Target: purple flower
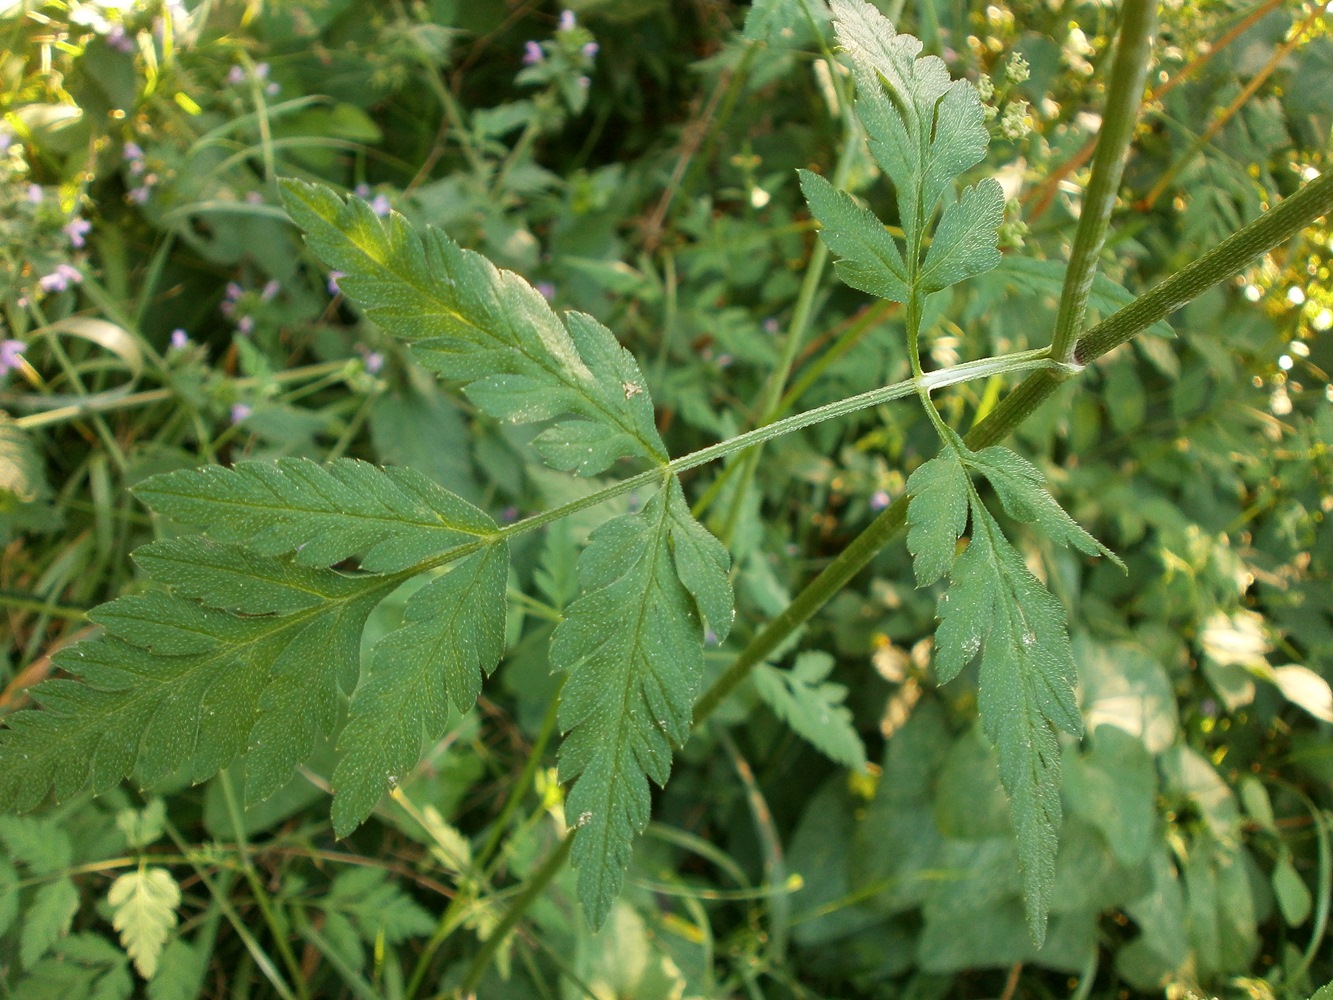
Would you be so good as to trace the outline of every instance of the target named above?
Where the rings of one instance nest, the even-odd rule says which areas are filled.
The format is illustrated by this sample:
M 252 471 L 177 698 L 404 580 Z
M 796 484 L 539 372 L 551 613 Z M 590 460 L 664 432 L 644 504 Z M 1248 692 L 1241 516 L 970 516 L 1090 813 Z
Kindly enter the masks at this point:
M 227 75 L 227 82 L 229 85 L 238 86 L 245 82 L 245 70 L 240 64 L 232 66 Z
M 599 44 L 595 41 L 589 41 L 583 45 L 581 50 L 584 57 L 589 60 L 593 60 L 599 52 Z
M 6 339 L 0 343 L 0 374 L 19 368 L 21 356 L 26 346 L 24 342 L 16 339 Z
M 380 193 L 370 202 L 371 211 L 377 216 L 384 217 L 390 213 L 391 207 L 390 202 L 386 194 Z
M 257 78 L 261 80 L 265 80 L 269 77 L 270 65 L 266 62 L 262 62 L 255 65 L 254 71 Z
M 129 199 L 136 204 L 142 205 L 146 203 L 150 194 L 150 190 L 148 186 L 143 186 L 131 190 L 128 194 Z
M 228 301 L 234 302 L 239 300 L 243 294 L 243 290 L 239 284 L 234 282 L 228 282 L 225 288 L 225 296 Z
M 265 93 L 270 96 L 275 96 L 279 94 L 281 90 L 281 85 L 276 82 L 269 82 L 265 87 Z
M 368 198 L 371 194 L 371 190 L 368 184 L 364 183 L 358 183 L 352 193 L 359 198 L 364 199 Z
M 85 236 L 92 228 L 91 223 L 81 218 L 75 217 L 62 228 L 74 248 L 82 248 L 85 244 Z
M 136 143 L 132 141 L 126 141 L 123 147 L 123 158 L 129 161 L 138 161 L 143 159 L 145 154 L 140 146 Z
M 363 354 L 363 363 L 366 371 L 372 375 L 378 374 L 383 369 L 384 363 L 384 358 L 381 353 L 370 351 Z
M 278 294 L 281 289 L 280 283 L 276 279 L 272 279 L 265 284 L 260 295 L 261 301 L 267 302 L 272 300 Z
M 589 89 L 591 85 L 591 81 L 589 77 L 585 75 L 579 77 L 577 82 L 580 87 L 585 90 Z
M 869 503 L 870 509 L 874 511 L 881 511 L 888 507 L 891 501 L 887 492 L 883 490 L 879 490 L 874 492 L 870 498 Z
M 39 185 L 34 183 L 28 185 L 26 196 L 29 203 L 36 205 L 41 204 L 43 197 L 43 188 Z
M 134 43 L 121 24 L 114 24 L 106 37 L 107 44 L 117 50 L 124 53 L 132 53 L 134 49 Z
M 572 10 L 566 9 L 561 12 L 558 26 L 558 30 L 563 31 L 570 31 L 574 29 L 576 25 L 576 17 Z
M 336 270 L 331 270 L 328 275 L 327 286 L 328 291 L 331 296 L 335 296 L 342 293 L 338 285 L 338 280 L 345 276 L 344 272 Z
M 506 523 L 510 523 L 518 519 L 519 513 L 517 506 L 510 505 L 504 508 L 500 513 L 501 520 Z
M 536 289 L 548 302 L 554 299 L 556 292 L 554 284 L 549 282 L 538 282 L 535 286 Z
M 718 637 L 714 630 L 710 627 L 707 627 L 705 631 L 704 640 L 705 645 L 710 646 L 717 645 L 718 641 Z
M 232 405 L 230 412 L 230 418 L 233 425 L 240 423 L 249 417 L 252 413 L 252 407 L 244 403 L 237 403 Z
M 75 268 L 67 263 L 62 262 L 56 266 L 55 271 L 39 279 L 39 286 L 48 293 L 66 290 L 72 284 L 79 284 L 83 279 L 81 273 Z
M 253 317 L 249 316 L 243 316 L 238 320 L 236 328 L 238 333 L 242 335 L 249 335 L 253 332 L 255 325 L 255 321 Z
M 183 328 L 177 328 L 172 331 L 170 338 L 170 345 L 172 350 L 181 351 L 186 349 L 191 339 Z
M 544 57 L 543 51 L 539 43 L 533 40 L 525 42 L 524 53 L 522 60 L 525 65 L 534 65 L 543 61 Z

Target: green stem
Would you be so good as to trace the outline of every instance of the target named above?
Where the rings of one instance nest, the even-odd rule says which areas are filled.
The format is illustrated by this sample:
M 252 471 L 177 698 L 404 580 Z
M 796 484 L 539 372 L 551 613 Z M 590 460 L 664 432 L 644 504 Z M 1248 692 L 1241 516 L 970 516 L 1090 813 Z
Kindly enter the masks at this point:
M 1033 372 L 963 439 L 973 451 L 1001 441 L 1033 413 L 1070 375 L 1161 320 L 1209 288 L 1239 273 L 1254 259 L 1290 239 L 1321 216 L 1333 210 L 1333 172 L 1326 172 L 1258 219 L 1087 332 L 1074 346 L 1074 366 L 1059 366 L 1050 362 Z M 907 500 L 905 494 L 887 508 L 776 617 L 755 637 L 695 705 L 694 725 L 702 723 L 746 676 L 863 569 L 906 524 Z
M 570 514 L 639 488 L 659 484 L 667 476 L 690 470 L 739 451 L 806 427 L 913 394 L 920 389 L 927 391 L 999 374 L 1063 367 L 1049 360 L 1046 348 L 997 357 L 986 358 L 927 373 L 919 378 L 907 379 L 840 400 L 770 423 L 650 469 L 580 498 L 516 522 L 477 542 L 451 550 L 445 563 L 477 550 L 500 538 L 521 534 L 560 519 Z
M 11 422 L 14 426 L 27 430 L 73 420 L 88 414 L 114 411 L 165 402 L 178 398 L 177 392 L 171 388 L 162 388 L 119 396 L 94 397 L 82 402 L 17 418 Z M 324 362 L 262 376 L 241 377 L 230 381 L 234 387 L 249 387 L 263 384 L 297 382 L 312 378 L 319 378 L 346 368 L 350 360 Z M 22 405 L 23 400 L 17 400 L 18 405 Z
M 287 939 L 287 931 L 271 904 L 270 898 L 259 878 L 251 857 L 243 820 L 229 772 L 224 769 L 218 773 L 219 786 L 224 798 L 236 841 L 236 848 L 242 867 L 243 873 L 274 939 L 274 943 L 295 987 L 297 995 L 302 1000 L 307 997 L 304 976 Z
M 1075 341 L 1083 324 L 1089 298 L 1140 109 L 1157 17 L 1157 0 L 1124 0 L 1121 26 L 1090 181 L 1083 197 L 1082 208 L 1061 296 L 1052 347 L 1052 357 L 1066 362 L 1072 357 Z
M 578 830 L 569 831 L 557 847 L 551 852 L 531 878 L 523 890 L 512 902 L 502 918 L 493 929 L 469 965 L 459 992 L 463 996 L 473 995 L 493 957 L 509 934 L 533 903 L 537 900 L 548 885 L 563 868 Z
M 822 239 L 816 239 L 802 282 L 780 358 L 767 383 L 761 402 L 759 425 L 771 423 L 782 411 L 783 393 L 799 352 L 806 339 L 829 254 L 828 248 Z M 730 543 L 755 476 L 762 453 L 762 447 L 757 447 L 741 458 L 740 479 L 734 492 L 721 535 L 724 543 Z M 844 138 L 831 180 L 835 188 L 844 189 L 856 158 L 860 141 L 859 129 L 848 96 L 844 92 L 841 96 L 845 125 Z M 824 53 L 831 66 L 836 65 L 831 53 Z

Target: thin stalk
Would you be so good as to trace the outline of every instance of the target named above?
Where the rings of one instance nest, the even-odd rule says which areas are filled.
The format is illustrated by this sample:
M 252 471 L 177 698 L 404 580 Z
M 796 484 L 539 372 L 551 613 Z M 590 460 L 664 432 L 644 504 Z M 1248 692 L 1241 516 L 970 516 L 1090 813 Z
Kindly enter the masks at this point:
M 243 821 L 229 772 L 224 769 L 218 773 L 219 785 L 223 795 L 236 842 L 236 847 L 244 875 L 273 937 L 279 955 L 291 976 L 298 998 L 307 998 L 305 978 L 287 939 L 287 932 L 271 904 L 269 895 L 260 881 L 251 857 Z
M 1065 367 L 1049 360 L 1045 348 L 999 357 L 986 358 L 927 373 L 918 379 L 907 379 L 818 407 L 765 425 L 652 468 L 583 497 L 513 523 L 477 542 L 452 549 L 446 562 L 480 549 L 496 540 L 524 533 L 560 519 L 570 514 L 639 488 L 658 484 L 671 474 L 678 474 L 795 431 L 915 393 L 920 387 L 928 391 L 992 375 Z
M 560 694 L 564 681 L 562 677 L 559 688 L 551 698 L 537 737 L 530 751 L 523 771 L 511 791 L 482 850 L 476 855 L 475 864 L 478 870 L 484 871 L 498 848 L 510 821 L 520 805 L 535 776 L 542 759 L 545 748 L 556 728 Z
M 224 915 L 260 971 L 282 1000 L 297 1000 L 296 995 L 286 983 L 281 974 L 230 902 L 227 894 L 233 877 L 231 872 L 223 872 L 215 883 L 202 864 L 195 860 L 182 835 L 168 818 L 164 822 L 164 829 L 169 837 L 192 866 L 197 877 L 207 890 L 218 910 Z
M 1242 271 L 1251 261 L 1288 240 L 1323 215 L 1333 211 L 1333 172 L 1327 172 L 1223 242 L 1084 334 L 1075 345 L 1073 365 L 1059 366 L 1049 362 L 1031 374 L 963 439 L 975 451 L 1004 439 L 1042 404 L 1068 377 L 1191 301 L 1202 292 Z M 876 517 L 858 537 L 797 595 L 795 599 L 758 634 L 696 703 L 693 725 L 700 725 L 757 665 L 763 661 L 867 565 L 906 524 L 907 500 L 905 494 Z
M 115 411 L 171 401 L 178 396 L 173 388 L 162 388 L 114 397 L 91 398 L 86 401 L 17 418 L 12 421 L 13 425 L 25 430 L 31 430 L 76 419 L 89 414 Z M 283 371 L 260 377 L 244 377 L 231 380 L 231 384 L 237 387 L 250 387 L 262 384 L 296 382 L 306 379 L 320 378 L 346 368 L 348 360 L 325 362 Z
M 1069 361 L 1086 316 L 1087 305 L 1141 106 L 1157 15 L 1157 0 L 1124 0 L 1121 26 L 1090 181 L 1085 194 L 1062 291 L 1052 345 L 1052 358 Z
M 511 904 L 474 957 L 468 968 L 459 991 L 462 996 L 473 995 L 493 957 L 509 934 L 527 911 L 562 869 L 569 855 L 577 830 L 569 831 L 557 847 L 551 852 Z
M 815 303 L 829 255 L 827 246 L 822 239 L 816 239 L 802 282 L 780 358 L 767 383 L 761 402 L 759 424 L 768 424 L 780 415 L 784 390 L 806 336 L 815 311 Z M 762 448 L 757 447 L 741 458 L 740 479 L 733 494 L 721 534 L 722 541 L 728 545 L 732 539 L 762 455 Z M 831 180 L 834 187 L 840 190 L 845 187 L 857 154 L 860 141 L 859 127 L 846 94 L 840 96 L 844 117 L 844 137 Z M 825 50 L 825 56 L 831 66 L 835 65 L 832 54 Z

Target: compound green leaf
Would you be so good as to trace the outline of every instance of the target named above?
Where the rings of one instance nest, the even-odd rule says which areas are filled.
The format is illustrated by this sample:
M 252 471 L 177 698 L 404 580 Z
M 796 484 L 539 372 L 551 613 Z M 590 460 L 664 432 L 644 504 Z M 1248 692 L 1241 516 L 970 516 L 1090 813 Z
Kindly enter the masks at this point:
M 969 467 L 982 474 L 990 482 L 1006 513 L 1017 520 L 1037 524 L 1046 535 L 1059 544 L 1070 545 L 1087 554 L 1105 556 L 1124 569 L 1124 565 L 1117 556 L 1077 524 L 1046 489 L 1044 477 L 1033 464 L 1009 449 L 993 445 L 978 452 L 970 452 L 964 457 Z
M 502 653 L 506 605 L 505 594 L 509 557 L 503 541 L 462 560 L 413 595 L 406 607 L 403 626 L 389 633 L 375 645 L 371 666 L 352 696 L 349 720 L 339 740 L 340 759 L 333 776 L 335 834 L 345 836 L 368 816 L 381 796 L 420 761 L 423 741 L 434 742 L 444 735 L 451 701 L 461 712 L 471 708 L 480 693 L 483 673 L 490 674 Z
M 386 331 L 408 342 L 419 361 L 445 378 L 463 381 L 469 398 L 487 414 L 519 423 L 571 415 L 604 427 L 600 450 L 571 466 L 568 448 L 553 451 L 566 467 L 587 475 L 602 471 L 613 458 L 636 457 L 663 464 L 669 457 L 655 425 L 652 403 L 637 364 L 606 328 L 589 316 L 569 312 L 563 323 L 539 292 L 516 274 L 498 269 L 478 253 L 464 250 L 442 233 L 429 227 L 420 235 L 396 212 L 383 221 L 359 198 L 343 199 L 327 188 L 288 179 L 282 185 L 286 207 L 323 263 L 342 272 L 338 287 Z
M 962 192 L 960 200 L 946 207 L 933 233 L 920 276 L 923 292 L 933 292 L 992 269 L 1000 262 L 1001 256 L 998 246 L 998 236 L 1004 213 L 1004 195 L 998 181 L 988 178 Z
M 380 869 L 349 867 L 336 877 L 320 904 L 324 909 L 344 916 L 352 922 L 365 942 L 374 946 L 379 939 L 390 944 L 398 944 L 411 938 L 428 934 L 436 927 L 437 919 L 407 894 L 399 884 L 388 879 L 386 872 Z
M 135 772 L 144 788 L 160 785 L 184 766 L 194 782 L 205 780 L 252 746 L 258 771 L 290 775 L 292 767 L 309 755 L 316 735 L 327 733 L 336 720 L 348 679 L 356 676 L 359 637 L 370 610 L 399 582 L 393 577 L 346 578 L 330 571 L 292 568 L 305 578 L 300 588 L 320 596 L 320 604 L 293 613 L 236 616 L 164 593 L 122 598 L 99 609 L 96 616 L 108 633 L 104 638 L 78 643 L 55 654 L 56 665 L 82 680 L 56 679 L 35 686 L 31 696 L 43 708 L 12 713 L 0 733 L 0 807 L 33 808 L 51 791 L 63 800 L 87 784 L 100 792 Z
M 122 945 L 143 979 L 152 979 L 156 973 L 159 957 L 177 921 L 176 911 L 181 901 L 181 890 L 169 871 L 158 867 L 147 867 L 118 876 L 108 891 L 107 900 L 113 912 L 112 925 L 119 932 Z
M 553 636 L 550 653 L 553 668 L 567 674 L 558 720 L 565 737 L 559 755 L 561 778 L 575 781 L 565 807 L 570 820 L 580 828 L 572 849 L 580 899 L 593 927 L 603 924 L 621 887 L 635 837 L 646 826 L 650 809 L 649 778 L 663 786 L 670 773 L 673 743 L 682 744 L 689 734 L 693 704 L 702 672 L 702 625 L 689 591 L 677 575 L 671 545 L 674 521 L 668 496 L 658 492 L 640 512 L 609 520 L 594 532 L 578 566 L 584 593 L 571 604 Z
M 998 750 L 1001 779 L 1009 795 L 1017 840 L 1029 929 L 1038 944 L 1044 939 L 1061 817 L 1058 728 L 1079 736 L 1083 728 L 1074 693 L 1075 670 L 1062 605 L 1036 580 L 983 504 L 973 502 L 971 512 L 973 528 L 970 544 L 954 564 L 950 589 L 940 600 L 937 636 L 937 671 L 941 682 L 953 677 L 980 652 L 980 714 L 984 730 Z
M 858 204 L 847 194 L 835 188 L 821 176 L 806 170 L 799 170 L 802 191 L 813 214 L 821 225 L 820 238 L 837 257 L 835 269 L 842 280 L 850 286 L 888 300 L 904 303 L 908 301 L 907 270 L 896 240 L 873 213 Z
M 851 712 L 843 703 L 847 694 L 846 686 L 825 682 L 834 664 L 833 656 L 820 652 L 807 652 L 799 655 L 791 671 L 782 671 L 762 663 L 755 670 L 753 676 L 757 692 L 774 713 L 823 754 L 835 762 L 862 772 L 866 765 L 865 748 L 853 724 Z
M 397 467 L 379 468 L 358 460 L 340 459 L 326 466 L 304 459 L 287 458 L 271 462 L 242 462 L 229 469 L 213 465 L 151 477 L 135 489 L 136 496 L 159 513 L 184 523 L 203 526 L 216 541 L 237 543 L 265 556 L 293 553 L 295 561 L 302 566 L 329 566 L 359 554 L 364 571 L 392 572 L 493 534 L 496 526 L 485 513 L 411 469 Z
M 905 486 L 909 495 L 907 546 L 913 557 L 915 572 L 919 587 L 934 583 L 954 565 L 957 541 L 967 526 L 970 490 L 967 475 L 954 449 L 945 449 L 935 458 L 925 463 L 912 473 Z
M 65 876 L 41 885 L 35 892 L 24 911 L 24 917 L 20 932 L 19 945 L 20 964 L 26 969 L 31 969 L 63 934 L 68 932 L 79 907 L 79 893 L 72 880 Z
M 951 81 L 944 63 L 935 56 L 918 57 L 923 45 L 916 37 L 898 34 L 890 21 L 869 4 L 856 0 L 832 0 L 837 38 L 851 59 L 857 84 L 857 112 L 869 136 L 872 152 L 894 185 L 901 221 L 909 247 L 920 246 L 920 238 L 948 183 L 983 158 L 989 139 L 979 96 L 973 86 L 964 80 Z

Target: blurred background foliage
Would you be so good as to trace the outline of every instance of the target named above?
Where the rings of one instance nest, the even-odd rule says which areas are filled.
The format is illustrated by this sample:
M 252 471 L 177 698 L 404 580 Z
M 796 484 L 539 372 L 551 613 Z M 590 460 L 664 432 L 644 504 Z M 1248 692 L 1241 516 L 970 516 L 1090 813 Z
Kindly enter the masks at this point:
M 1051 934 L 1037 953 L 1024 932 L 1007 807 L 976 719 L 975 676 L 937 689 L 930 680 L 935 595 L 914 589 L 906 552 L 893 545 L 772 661 L 749 682 L 683 750 L 607 932 L 589 934 L 564 874 L 493 941 L 501 917 L 564 825 L 552 761 L 545 639 L 574 593 L 577 549 L 614 504 L 581 513 L 517 550 L 505 660 L 482 700 L 353 838 L 333 841 L 323 758 L 270 801 L 241 814 L 242 771 L 156 799 L 125 792 L 0 820 L 0 995 L 19 997 L 428 997 L 474 983 L 489 997 L 1304 997 L 1333 976 L 1329 948 L 1333 637 L 1333 388 L 1333 231 L 1326 221 L 1069 383 L 1018 435 L 1074 516 L 1125 558 L 1128 574 L 1031 540 L 1029 560 L 1071 612 L 1089 740 L 1066 746 L 1066 817 Z M 543 469 L 524 430 L 491 422 L 423 373 L 341 299 L 277 207 L 277 176 L 329 182 L 449 234 L 535 282 L 555 304 L 599 316 L 640 359 L 674 454 L 753 426 L 792 317 L 814 238 L 794 168 L 829 169 L 851 142 L 851 188 L 883 213 L 892 198 L 847 120 L 847 89 L 818 0 L 579 0 L 565 10 L 533 1 L 10 0 L 0 3 L 0 545 L 0 713 L 20 707 L 55 648 L 88 634 L 87 608 L 140 586 L 129 550 L 160 532 L 126 490 L 148 474 L 202 462 L 290 455 L 410 464 L 508 520 L 596 487 Z M 1329 13 L 1317 3 L 1174 0 L 1164 7 L 1148 98 L 1094 303 L 1103 314 L 1207 249 L 1328 166 L 1333 70 Z M 995 140 L 980 173 L 999 177 L 1010 200 L 1004 265 L 932 300 L 927 345 L 934 365 L 1045 345 L 1087 172 L 1116 12 L 1112 3 L 878 0 L 877 5 L 988 96 Z M 718 671 L 934 452 L 934 432 L 910 403 L 818 427 L 773 444 L 753 479 L 712 468 L 693 473 L 686 490 L 734 554 L 739 624 L 708 660 Z M 800 410 L 908 375 L 900 315 L 825 276 L 781 408 Z M 964 430 L 992 408 L 1004 387 L 974 382 L 944 397 L 945 416 Z M 407 595 L 396 595 L 373 617 L 368 642 L 398 619 Z

